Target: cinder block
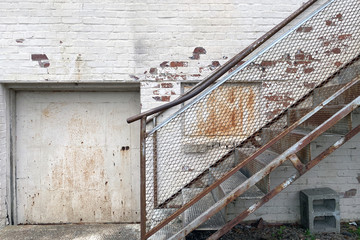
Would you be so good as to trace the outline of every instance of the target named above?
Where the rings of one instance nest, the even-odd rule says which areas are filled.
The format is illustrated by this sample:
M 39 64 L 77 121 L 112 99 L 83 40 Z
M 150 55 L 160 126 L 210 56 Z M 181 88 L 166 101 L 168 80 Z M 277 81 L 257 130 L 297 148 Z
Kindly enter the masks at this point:
M 315 189 L 308 189 L 300 191 L 300 208 L 301 222 L 303 226 L 310 230 L 311 233 L 326 232 L 333 232 L 340 233 L 340 222 L 339 199 L 339 194 L 333 190 L 329 188 L 317 188 Z

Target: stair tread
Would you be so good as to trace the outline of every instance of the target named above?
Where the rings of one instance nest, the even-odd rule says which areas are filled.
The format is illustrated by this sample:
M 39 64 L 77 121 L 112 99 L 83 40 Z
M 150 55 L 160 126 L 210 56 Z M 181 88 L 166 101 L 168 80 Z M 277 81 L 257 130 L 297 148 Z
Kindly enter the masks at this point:
M 181 228 L 177 229 L 178 228 L 175 228 L 169 224 L 168 224 L 162 228 L 153 235 L 147 239 L 154 240 L 164 240 L 168 239 L 178 232 Z
M 181 214 L 180 217 L 175 218 L 175 219 L 168 224 L 166 225 L 149 238 L 149 239 L 156 240 L 164 240 L 169 238 L 179 231 L 182 227 Z M 163 208 L 159 209 L 154 209 L 154 215 L 153 213 L 151 228 L 153 228 L 156 226 L 163 220 L 167 217 L 174 213 L 177 209 L 178 208 Z
M 211 192 L 210 192 L 192 206 L 187 209 L 184 213 L 184 225 L 188 224 L 205 211 L 216 203 L 213 197 Z M 216 214 L 197 228 L 197 230 L 217 230 L 221 228 L 225 224 L 225 220 L 220 211 Z M 192 199 L 204 189 L 201 188 L 186 188 L 182 190 L 182 194 L 184 202 L 185 203 L 189 202 Z
M 265 151 L 254 159 L 256 161 L 257 161 L 265 166 L 271 162 L 274 159 L 278 156 L 279 156 L 279 154 L 273 151 L 269 150 L 265 150 Z M 259 149 L 247 149 L 242 151 L 241 148 L 237 150 L 241 151 L 244 155 L 250 156 L 258 150 Z
M 272 161 L 277 157 L 280 155 L 270 150 L 266 150 L 266 151 L 256 158 L 262 162 L 266 165 L 270 163 Z
M 231 176 L 228 179 L 219 185 L 221 189 L 224 193 L 226 195 L 232 191 L 234 189 L 244 182 L 248 179 L 245 175 L 238 171 Z M 264 194 L 258 187 L 254 186 L 253 186 L 240 196 L 240 198 L 245 199 L 258 199 L 264 196 Z
M 312 116 L 299 126 L 299 128 L 311 130 L 316 129 L 320 125 L 330 118 L 339 111 L 344 108 L 345 104 L 338 104 L 336 105 L 327 105 L 325 106 Z M 353 124 L 352 115 L 353 113 L 345 116 L 334 125 L 329 128 L 326 132 L 330 132 L 342 134 L 346 134 L 351 128 Z M 314 108 L 295 108 L 289 109 L 288 116 L 288 124 L 292 124 L 312 110 Z
M 152 221 L 156 223 L 161 221 L 165 218 L 171 215 L 177 210 L 179 210 L 176 208 L 156 208 L 155 210 L 154 208 L 154 213 L 152 217 Z
M 290 134 L 296 134 L 305 136 L 309 134 L 312 130 L 306 129 L 296 129 L 292 131 L 291 130 Z M 329 132 L 325 132 L 321 135 L 323 136 L 327 136 L 327 137 L 331 136 L 335 136 L 340 137 L 344 135 L 342 134 Z

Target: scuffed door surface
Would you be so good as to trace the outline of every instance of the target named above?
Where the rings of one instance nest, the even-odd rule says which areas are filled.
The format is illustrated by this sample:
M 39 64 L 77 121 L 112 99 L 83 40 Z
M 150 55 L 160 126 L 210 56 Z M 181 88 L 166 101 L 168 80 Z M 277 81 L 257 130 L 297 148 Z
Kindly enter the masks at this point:
M 90 222 L 134 222 L 139 221 L 139 129 L 137 124 L 127 124 L 125 118 L 140 112 L 139 93 L 130 92 L 17 92 L 16 99 L 16 152 L 15 156 L 16 164 L 17 209 L 18 223 L 67 223 Z

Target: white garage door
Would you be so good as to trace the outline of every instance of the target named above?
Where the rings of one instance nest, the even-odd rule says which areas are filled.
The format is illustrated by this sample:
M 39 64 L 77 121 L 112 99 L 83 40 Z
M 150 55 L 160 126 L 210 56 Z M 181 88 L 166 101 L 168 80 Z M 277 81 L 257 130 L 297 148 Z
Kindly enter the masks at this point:
M 16 99 L 16 185 L 17 223 L 67 223 L 90 222 L 134 222 L 140 220 L 139 185 L 139 124 L 126 124 L 126 118 L 140 112 L 139 93 L 133 92 L 16 92 Z

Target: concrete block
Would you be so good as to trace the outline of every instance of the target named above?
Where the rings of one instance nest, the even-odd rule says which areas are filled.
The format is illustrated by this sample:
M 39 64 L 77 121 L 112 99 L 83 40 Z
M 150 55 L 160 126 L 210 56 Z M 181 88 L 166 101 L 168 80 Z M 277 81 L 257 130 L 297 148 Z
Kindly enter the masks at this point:
M 333 190 L 329 188 L 318 188 L 316 189 L 308 189 L 300 191 L 300 209 L 301 221 L 302 225 L 308 229 L 313 233 L 322 232 L 333 232 L 340 233 L 340 222 L 339 199 L 339 194 Z

